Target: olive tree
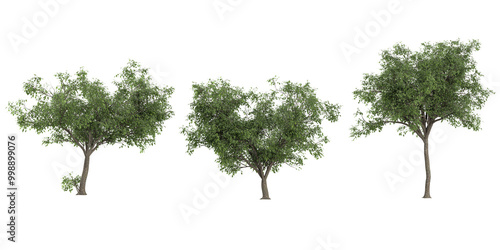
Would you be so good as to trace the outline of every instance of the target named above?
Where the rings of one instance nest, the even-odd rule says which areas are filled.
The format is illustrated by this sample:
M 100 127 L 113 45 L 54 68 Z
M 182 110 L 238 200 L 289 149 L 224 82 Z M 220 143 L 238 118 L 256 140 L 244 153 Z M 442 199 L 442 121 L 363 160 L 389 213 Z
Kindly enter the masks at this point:
M 17 118 L 17 122 L 23 132 L 29 129 L 34 129 L 38 134 L 49 133 L 43 140 L 43 145 L 69 143 L 81 149 L 84 156 L 82 176 L 71 176 L 63 178 L 62 186 L 65 191 L 71 191 L 74 187 L 79 195 L 86 195 L 86 183 L 88 175 L 90 156 L 101 146 L 119 143 L 123 146 L 138 146 L 142 153 L 147 146 L 154 144 L 156 135 L 162 131 L 163 123 L 173 115 L 168 100 L 174 89 L 170 87 L 160 87 L 153 84 L 152 79 L 147 68 L 142 68 L 136 61 L 130 61 L 116 77 L 114 84 L 117 89 L 114 93 L 110 93 L 102 82 L 96 79 L 90 79 L 84 69 L 79 70 L 74 77 L 67 73 L 59 73 L 55 75 L 60 84 L 54 88 L 42 83 L 42 77 L 35 76 L 24 83 L 24 92 L 36 102 L 32 107 L 26 107 L 26 100 L 19 100 L 15 102 L 9 102 L 8 109 Z
M 307 152 L 317 159 L 323 156 L 322 146 L 330 140 L 322 132 L 321 122 L 325 119 L 333 123 L 338 119 L 340 106 L 329 102 L 321 102 L 316 95 L 316 90 L 311 87 L 309 82 L 304 84 L 288 82 L 279 82 L 276 77 L 268 80 L 272 90 L 262 93 L 252 90 L 246 91 L 241 88 L 231 86 L 229 82 L 223 79 L 211 80 L 206 83 L 196 83 L 192 86 L 194 93 L 193 101 L 190 105 L 192 112 L 188 115 L 189 125 L 182 128 L 182 133 L 186 135 L 188 143 L 188 153 L 192 154 L 195 148 L 203 146 L 213 150 L 218 157 L 217 161 L 222 171 L 232 176 L 247 167 L 259 175 L 261 179 L 262 199 L 270 199 L 268 190 L 267 181 L 270 172 L 276 172 L 285 165 L 298 168 L 303 165 Z
M 492 91 L 481 86 L 480 81 L 481 74 L 476 67 L 476 62 L 473 58 L 473 52 L 479 50 L 480 44 L 476 39 L 465 43 L 458 40 L 433 43 L 423 43 L 419 51 L 413 51 L 402 44 L 397 44 L 391 49 L 383 50 L 381 54 L 381 72 L 377 74 L 364 74 L 361 88 L 354 91 L 354 97 L 361 103 L 368 105 L 369 109 L 364 113 L 358 109 L 356 116 L 358 117 L 357 124 L 351 128 L 351 135 L 354 139 L 381 130 L 385 125 L 392 124 L 400 125 L 398 131 L 401 136 L 409 132 L 421 139 L 424 145 L 424 151 L 426 178 L 424 198 L 431 198 L 430 189 L 431 173 L 429 155 L 429 138 L 433 126 L 437 123 L 447 122 L 455 127 L 463 127 L 476 131 L 480 129 L 480 118 L 475 111 L 482 108 Z

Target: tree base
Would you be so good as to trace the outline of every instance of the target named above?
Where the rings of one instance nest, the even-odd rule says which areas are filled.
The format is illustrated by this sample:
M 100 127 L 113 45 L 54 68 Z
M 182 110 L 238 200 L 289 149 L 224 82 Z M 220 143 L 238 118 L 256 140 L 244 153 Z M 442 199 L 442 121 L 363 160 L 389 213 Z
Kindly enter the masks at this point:
M 429 199 L 432 197 L 429 195 L 425 195 L 421 198 Z
M 87 193 L 85 192 L 79 192 L 75 195 L 87 195 Z
M 271 198 L 267 197 L 268 198 L 264 197 L 259 200 L 271 200 L 269 199 Z

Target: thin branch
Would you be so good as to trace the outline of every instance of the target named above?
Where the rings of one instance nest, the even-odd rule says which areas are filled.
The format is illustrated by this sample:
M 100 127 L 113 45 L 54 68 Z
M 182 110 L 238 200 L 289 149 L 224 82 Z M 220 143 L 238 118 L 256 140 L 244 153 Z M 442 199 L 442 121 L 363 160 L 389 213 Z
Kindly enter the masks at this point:
M 408 123 L 397 121 L 383 120 L 381 121 L 385 124 L 386 123 L 394 123 L 406 125 L 406 126 L 410 127 L 410 125 Z
M 242 167 L 239 167 L 240 169 L 249 167 L 251 168 L 259 174 L 260 177 L 260 174 L 257 168 L 252 164 L 251 164 L 249 160 L 242 156 L 240 156 L 236 158 L 243 161 L 248 164 L 247 165 Z
M 91 153 L 95 151 L 98 147 L 106 141 L 107 140 L 102 140 L 102 139 L 104 135 L 102 135 L 98 137 L 94 142 L 91 147 Z
M 409 123 L 408 121 L 408 123 L 396 121 L 392 121 L 386 120 L 381 122 L 386 123 L 394 123 L 401 124 L 405 125 L 417 134 L 417 136 L 419 136 L 422 140 L 424 139 L 424 135 L 422 131 L 419 130 L 421 129 L 412 129 L 412 128 Z
M 440 121 L 449 117 L 450 116 L 452 115 L 450 114 L 446 115 L 445 115 L 439 118 L 434 120 L 434 122 Z
M 79 185 L 75 182 L 73 182 L 73 184 L 77 192 L 77 194 L 80 190 Z
M 423 141 L 425 137 L 423 133 L 421 132 L 423 131 L 417 130 L 413 130 Z
M 82 144 L 75 138 L 73 134 L 69 129 L 63 128 L 63 130 L 65 130 L 72 138 L 77 145 L 81 148 L 84 153 L 85 153 L 85 150 Z

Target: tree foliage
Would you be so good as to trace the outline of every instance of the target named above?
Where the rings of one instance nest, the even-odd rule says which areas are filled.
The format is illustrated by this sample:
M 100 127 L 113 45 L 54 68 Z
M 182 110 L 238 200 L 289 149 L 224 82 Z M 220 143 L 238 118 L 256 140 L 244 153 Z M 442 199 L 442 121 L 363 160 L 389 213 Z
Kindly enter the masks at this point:
M 192 112 L 188 115 L 189 125 L 182 128 L 182 133 L 187 136 L 188 146 L 188 153 L 193 153 L 194 149 L 203 146 L 213 150 L 218 157 L 218 162 L 221 170 L 231 175 L 241 172 L 243 168 L 250 168 L 259 174 L 261 178 L 266 178 L 270 170 L 275 173 L 284 165 L 299 167 L 303 165 L 307 152 L 317 159 L 323 155 L 322 146 L 329 140 L 322 132 L 321 124 L 323 119 L 333 122 L 337 121 L 339 114 L 339 105 L 323 102 L 318 99 L 315 91 L 308 82 L 304 84 L 288 82 L 280 82 L 275 78 L 267 80 L 274 89 L 266 93 L 260 93 L 254 90 L 245 91 L 241 88 L 231 86 L 229 82 L 223 79 L 211 80 L 207 83 L 193 84 L 194 97 L 191 106 Z
M 464 44 L 457 40 L 434 43 L 423 43 L 420 51 L 412 51 L 403 44 L 396 44 L 392 49 L 381 51 L 381 72 L 377 74 L 365 74 L 363 78 L 362 87 L 354 92 L 354 97 L 361 102 L 370 106 L 366 114 L 358 110 L 356 114 L 358 118 L 357 125 L 351 128 L 351 136 L 355 138 L 381 130 L 385 124 L 397 124 L 401 125 L 398 131 L 403 135 L 409 131 L 424 140 L 427 132 L 435 122 L 446 121 L 455 127 L 462 126 L 469 129 L 478 130 L 480 126 L 480 118 L 475 111 L 482 108 L 492 91 L 481 86 L 480 81 L 481 74 L 476 67 L 476 62 L 472 56 L 474 51 L 479 50 L 480 44 L 476 39 Z
M 47 145 L 53 143 L 60 144 L 68 142 L 84 150 L 94 150 L 101 145 L 108 144 L 123 143 L 123 146 L 137 146 L 143 151 L 147 145 L 154 144 L 155 135 L 161 132 L 163 122 L 173 115 L 168 100 L 174 89 L 169 87 L 162 88 L 152 84 L 148 69 L 140 67 L 136 61 L 130 61 L 118 76 L 119 80 L 114 82 L 118 89 L 113 95 L 108 91 L 102 82 L 96 79 L 89 79 L 86 71 L 82 68 L 73 78 L 67 73 L 59 73 L 55 75 L 59 81 L 59 85 L 54 89 L 43 85 L 41 77 L 36 76 L 24 83 L 24 90 L 27 95 L 35 100 L 36 104 L 32 108 L 25 107 L 26 100 L 20 100 L 16 102 L 10 102 L 8 108 L 13 115 L 17 116 L 17 122 L 23 132 L 29 129 L 33 129 L 39 134 L 47 132 L 51 135 L 43 140 L 43 144 Z
M 72 174 L 70 172 L 68 176 L 63 176 L 61 186 L 62 184 L 62 187 L 63 191 L 67 191 L 71 193 L 73 191 L 73 187 L 78 193 L 79 189 L 79 185 L 81 180 L 81 178 L 78 174 L 77 176 L 72 176 Z
M 86 158 L 82 179 L 83 185 L 86 179 L 85 167 L 88 171 L 88 158 L 96 150 L 103 145 L 120 143 L 126 147 L 135 146 L 140 148 L 141 152 L 149 145 L 154 144 L 156 135 L 162 131 L 164 121 L 170 118 L 174 114 L 168 101 L 174 89 L 170 87 L 160 87 L 153 84 L 152 79 L 147 68 L 143 68 L 136 61 L 130 61 L 116 77 L 114 84 L 117 89 L 114 93 L 110 93 L 102 82 L 96 79 L 90 79 L 87 72 L 82 68 L 73 77 L 67 73 L 59 73 L 55 75 L 60 84 L 54 88 L 42 83 L 42 78 L 36 75 L 24 83 L 24 92 L 36 102 L 31 108 L 27 106 L 27 100 L 22 99 L 15 102 L 9 102 L 8 109 L 17 119 L 17 123 L 23 132 L 29 129 L 33 129 L 39 134 L 45 133 L 49 135 L 43 139 L 43 145 L 70 143 L 82 150 Z M 84 192 L 85 184 L 80 188 Z

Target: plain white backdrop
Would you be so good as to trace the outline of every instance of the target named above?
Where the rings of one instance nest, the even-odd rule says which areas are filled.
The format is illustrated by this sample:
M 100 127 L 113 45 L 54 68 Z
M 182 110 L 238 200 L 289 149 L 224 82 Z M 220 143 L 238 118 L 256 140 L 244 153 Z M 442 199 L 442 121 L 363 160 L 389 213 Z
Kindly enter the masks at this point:
M 18 243 L 6 242 L 5 224 L 7 220 L 6 195 L 1 195 L 0 222 L 0 249 L 290 249 L 393 250 L 408 249 L 499 249 L 500 219 L 500 172 L 498 154 L 500 95 L 492 95 L 482 112 L 482 130 L 475 132 L 441 123 L 434 126 L 431 165 L 432 172 L 431 199 L 423 199 L 425 173 L 421 143 L 411 135 L 397 136 L 396 126 L 385 128 L 382 132 L 354 141 L 349 137 L 349 128 L 356 122 L 353 115 L 358 105 L 352 97 L 353 90 L 360 86 L 363 73 L 378 72 L 380 51 L 402 41 L 416 51 L 422 42 L 461 39 L 479 39 L 483 47 L 475 55 L 478 68 L 484 75 L 483 84 L 500 93 L 498 7 L 493 1 L 412 1 L 408 0 L 346 1 L 260 1 L 238 0 L 172 1 L 40 1 L 1 1 L 0 6 L 1 134 L 17 133 L 19 137 L 19 220 Z M 310 81 L 322 98 L 342 105 L 340 120 L 333 124 L 324 122 L 324 131 L 332 141 L 324 147 L 325 156 L 321 160 L 308 159 L 301 171 L 285 168 L 268 178 L 271 201 L 261 201 L 260 178 L 249 170 L 232 178 L 219 173 L 214 154 L 206 149 L 199 149 L 191 156 L 187 155 L 185 138 L 180 134 L 180 126 L 185 125 L 192 94 L 191 84 L 222 76 L 236 86 L 268 88 L 266 80 L 274 76 L 297 82 Z M 88 197 L 62 192 L 60 174 L 68 170 L 80 175 L 83 164 L 81 152 L 69 145 L 41 146 L 43 135 L 20 131 L 14 118 L 5 109 L 8 102 L 27 97 L 22 90 L 22 83 L 36 74 L 55 85 L 55 72 L 75 72 L 83 66 L 91 76 L 103 80 L 112 90 L 112 79 L 131 58 L 150 68 L 157 83 L 176 88 L 171 101 L 175 116 L 165 123 L 164 132 L 157 137 L 157 143 L 141 154 L 137 148 L 102 147 L 92 155 L 87 188 Z M 6 168 L 0 171 L 0 187 L 6 187 Z

